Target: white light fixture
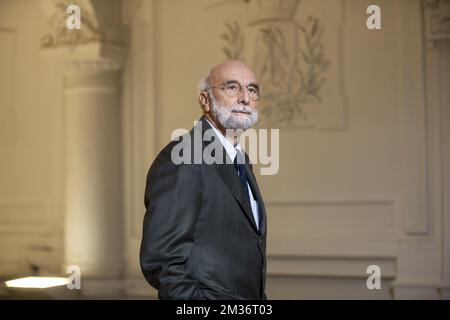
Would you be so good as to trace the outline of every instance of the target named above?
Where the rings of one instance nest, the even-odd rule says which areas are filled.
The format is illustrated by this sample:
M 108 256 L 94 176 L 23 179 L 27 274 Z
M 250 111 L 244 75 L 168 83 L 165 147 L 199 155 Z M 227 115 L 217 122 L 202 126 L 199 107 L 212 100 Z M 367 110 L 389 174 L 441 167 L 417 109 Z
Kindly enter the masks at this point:
M 70 281 L 66 278 L 60 277 L 24 277 L 26 278 L 21 278 L 13 280 L 7 281 L 5 283 L 7 287 L 16 288 L 46 288 L 60 286 L 65 285 Z

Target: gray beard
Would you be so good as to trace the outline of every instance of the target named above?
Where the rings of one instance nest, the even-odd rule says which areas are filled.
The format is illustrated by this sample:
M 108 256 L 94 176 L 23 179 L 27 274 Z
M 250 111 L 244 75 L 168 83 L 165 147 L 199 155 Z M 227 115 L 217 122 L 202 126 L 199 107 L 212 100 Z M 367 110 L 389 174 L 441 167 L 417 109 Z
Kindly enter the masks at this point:
M 239 129 L 246 130 L 253 126 L 257 122 L 258 118 L 258 112 L 249 106 L 243 105 L 236 103 L 229 107 L 224 106 L 219 104 L 211 94 L 211 110 L 217 120 L 225 129 Z M 246 112 L 250 113 L 246 117 L 240 116 L 236 116 L 231 112 Z

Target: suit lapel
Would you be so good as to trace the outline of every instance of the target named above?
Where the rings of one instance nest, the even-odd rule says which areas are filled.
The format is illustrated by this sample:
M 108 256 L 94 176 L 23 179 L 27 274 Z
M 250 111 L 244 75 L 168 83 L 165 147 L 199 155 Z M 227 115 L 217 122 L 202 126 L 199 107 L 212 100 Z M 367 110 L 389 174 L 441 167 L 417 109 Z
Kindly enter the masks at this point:
M 222 144 L 219 142 L 221 146 L 222 150 L 222 159 L 218 159 L 220 155 L 213 155 L 215 158 L 215 167 L 218 174 L 224 183 L 227 188 L 239 204 L 246 217 L 249 221 L 256 232 L 258 233 L 258 229 L 255 222 L 248 197 L 244 192 L 245 192 L 241 182 L 239 178 L 235 167 Z M 205 117 L 201 117 L 203 135 L 206 130 L 211 128 Z M 204 141 L 203 143 L 206 148 L 211 142 L 209 141 Z M 214 138 L 219 141 L 218 137 Z
M 219 175 L 226 186 L 240 205 L 247 218 L 256 232 L 258 232 L 251 208 L 248 198 L 244 192 L 244 189 L 240 181 L 235 168 L 233 164 L 216 164 L 216 169 Z

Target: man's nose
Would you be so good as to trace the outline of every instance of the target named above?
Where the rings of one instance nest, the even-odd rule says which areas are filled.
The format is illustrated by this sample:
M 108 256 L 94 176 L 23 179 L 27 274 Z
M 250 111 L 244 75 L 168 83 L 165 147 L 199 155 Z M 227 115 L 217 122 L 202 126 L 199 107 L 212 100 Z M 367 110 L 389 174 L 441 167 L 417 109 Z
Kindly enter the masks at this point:
M 250 98 L 249 93 L 246 87 L 243 87 L 238 97 L 238 103 L 241 104 L 248 105 L 250 102 Z

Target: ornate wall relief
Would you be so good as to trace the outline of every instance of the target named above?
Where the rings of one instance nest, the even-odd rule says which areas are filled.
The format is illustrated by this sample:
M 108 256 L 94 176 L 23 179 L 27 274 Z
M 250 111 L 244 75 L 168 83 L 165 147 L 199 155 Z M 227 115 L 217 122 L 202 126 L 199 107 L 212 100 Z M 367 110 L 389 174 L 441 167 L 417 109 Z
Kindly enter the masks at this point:
M 237 1 L 219 1 L 205 8 L 207 10 L 220 10 L 226 17 L 223 28 L 223 33 L 219 35 L 223 41 L 223 52 L 226 58 L 243 60 L 252 66 L 256 72 L 263 89 L 263 99 L 261 103 L 260 126 L 330 129 L 345 129 L 345 96 L 343 88 L 342 65 L 340 48 L 342 35 L 341 23 L 342 2 L 287 0 L 239 0 Z

